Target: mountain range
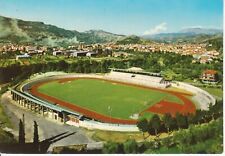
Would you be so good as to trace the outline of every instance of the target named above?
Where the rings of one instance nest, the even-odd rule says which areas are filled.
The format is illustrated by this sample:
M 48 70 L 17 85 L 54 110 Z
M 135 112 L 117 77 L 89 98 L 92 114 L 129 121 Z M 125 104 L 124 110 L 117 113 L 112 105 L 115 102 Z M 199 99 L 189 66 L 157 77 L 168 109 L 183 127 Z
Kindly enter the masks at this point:
M 21 43 L 35 43 L 43 45 L 58 46 L 56 45 L 74 44 L 84 42 L 87 44 L 96 43 L 102 43 L 116 41 L 125 37 L 124 35 L 119 35 L 108 32 L 101 30 L 92 30 L 84 32 L 79 32 L 75 30 L 68 30 L 51 25 L 44 24 L 43 22 L 25 21 L 18 19 L 16 19 L 0 16 L 0 42 Z
M 223 31 L 219 29 L 207 28 L 203 28 L 195 27 L 193 28 L 189 28 L 183 29 L 180 31 L 179 32 L 179 33 L 183 33 L 196 34 L 205 34 L 210 35 L 221 34 Z
M 219 29 L 215 29 L 199 28 L 185 28 L 187 29 L 183 29 L 177 32 L 171 33 L 162 33 L 151 35 L 145 35 L 141 37 L 144 37 L 142 38 L 149 39 L 161 42 L 201 42 L 206 39 L 213 37 L 222 37 L 223 33 L 223 31 Z
M 0 43 L 29 43 L 41 45 L 56 46 L 65 46 L 73 44 L 77 44 L 83 41 L 85 44 L 102 43 L 113 42 L 117 44 L 129 44 L 133 43 L 143 44 L 150 43 L 154 41 L 161 42 L 194 42 L 198 41 L 198 42 L 206 40 L 210 38 L 221 38 L 222 34 L 222 30 L 213 29 L 191 28 L 182 30 L 178 32 L 174 33 L 166 33 L 144 36 L 136 36 L 134 35 L 128 36 L 117 34 L 115 34 L 101 30 L 92 30 L 81 32 L 74 30 L 68 30 L 52 25 L 46 24 L 42 22 L 30 21 L 26 21 L 18 19 L 11 18 L 0 16 Z

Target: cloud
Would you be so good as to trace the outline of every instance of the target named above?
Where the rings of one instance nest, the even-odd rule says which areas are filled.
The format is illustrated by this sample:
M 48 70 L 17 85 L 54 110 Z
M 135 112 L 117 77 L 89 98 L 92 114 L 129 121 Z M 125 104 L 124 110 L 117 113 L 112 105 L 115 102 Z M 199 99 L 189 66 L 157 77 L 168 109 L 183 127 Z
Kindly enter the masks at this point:
M 11 35 L 13 34 L 14 36 L 25 37 L 26 39 L 30 39 L 30 38 L 20 27 L 19 29 L 18 22 L 18 21 L 14 19 L 10 20 L 9 23 L 7 23 L 5 22 L 7 21 L 2 18 L 0 18 L 0 37 L 8 37 L 6 36 Z
M 79 41 L 78 41 L 76 36 L 72 38 L 67 39 L 69 38 L 52 39 L 54 38 L 49 37 L 42 40 L 41 43 L 44 44 L 51 46 L 56 46 L 60 44 L 61 43 L 65 42 L 69 44 L 79 43 Z
M 19 29 L 18 22 L 18 21 L 13 19 L 12 21 L 11 19 L 11 28 L 14 33 L 16 33 L 17 36 L 24 37 L 28 39 L 30 39 L 30 37 L 26 34 L 28 33 L 24 32 L 20 27 Z
M 205 28 L 203 26 L 199 25 L 196 25 L 192 26 L 186 26 L 182 27 L 182 29 L 195 28 Z
M 159 33 L 167 30 L 167 23 L 165 22 L 162 23 L 156 26 L 155 27 L 145 31 L 143 34 L 144 35 L 151 35 Z

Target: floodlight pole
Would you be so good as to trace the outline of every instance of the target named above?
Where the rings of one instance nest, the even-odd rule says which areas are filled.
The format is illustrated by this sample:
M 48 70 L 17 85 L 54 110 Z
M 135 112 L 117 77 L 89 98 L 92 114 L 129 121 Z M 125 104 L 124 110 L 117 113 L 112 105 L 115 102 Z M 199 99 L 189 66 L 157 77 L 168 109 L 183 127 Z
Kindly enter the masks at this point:
M 108 106 L 108 110 L 110 114 L 110 124 L 111 122 L 111 108 L 112 107 Z

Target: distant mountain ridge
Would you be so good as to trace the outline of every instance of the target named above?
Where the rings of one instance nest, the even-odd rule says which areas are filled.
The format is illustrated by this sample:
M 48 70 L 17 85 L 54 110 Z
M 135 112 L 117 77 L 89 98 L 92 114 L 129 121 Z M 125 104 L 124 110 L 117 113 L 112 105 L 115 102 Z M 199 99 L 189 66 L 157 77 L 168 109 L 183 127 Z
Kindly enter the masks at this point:
M 124 35 L 114 34 L 114 33 L 103 31 L 105 30 L 91 30 L 87 31 L 81 33 L 85 35 L 86 35 L 92 38 L 94 43 L 95 41 L 96 43 L 96 41 L 100 43 L 107 42 L 114 42 L 118 40 L 122 39 L 126 36 Z
M 213 36 L 222 36 L 223 32 L 222 30 L 218 29 L 214 29 L 196 28 L 186 28 L 188 29 L 183 29 L 180 31 L 172 33 L 162 33 L 151 35 L 147 35 L 141 36 L 146 39 L 150 39 L 163 42 L 196 42 L 196 41 L 209 38 Z
M 154 42 L 148 39 L 145 39 L 141 37 L 134 35 L 130 35 L 132 36 L 127 36 L 122 39 L 119 40 L 115 43 L 118 44 L 124 44 L 122 45 L 131 44 L 143 44 L 152 43 Z
M 92 30 L 81 32 L 74 30 L 68 30 L 52 25 L 46 24 L 42 22 L 30 21 L 23 21 L 25 20 L 11 18 L 0 16 L 0 43 L 17 43 L 21 44 L 25 43 L 32 44 L 54 46 L 67 46 L 73 44 L 77 44 L 83 41 L 85 44 L 104 43 L 112 42 L 118 44 L 146 44 L 154 42 L 199 42 L 215 37 L 215 38 L 219 37 L 222 38 L 222 30 L 211 29 L 193 28 L 187 28 L 175 33 L 164 33 L 152 35 L 139 36 L 133 35 L 129 36 L 117 34 L 115 34 L 101 30 Z
M 219 34 L 223 33 L 223 31 L 219 29 L 207 28 L 201 28 L 195 27 L 197 28 L 189 28 L 183 29 L 180 31 L 179 32 L 179 33 L 183 33 L 198 34 L 203 34 L 212 35 Z
M 87 44 L 97 43 L 114 42 L 124 37 L 124 35 L 119 35 L 111 33 L 101 30 L 92 30 L 84 32 L 79 32 L 75 30 L 72 31 L 57 27 L 53 25 L 44 24 L 43 22 L 24 21 L 19 19 L 16 19 L 0 16 L 0 42 L 24 43 L 35 43 L 43 45 L 48 45 L 52 46 L 63 45 L 72 44 L 76 43 L 83 42 Z

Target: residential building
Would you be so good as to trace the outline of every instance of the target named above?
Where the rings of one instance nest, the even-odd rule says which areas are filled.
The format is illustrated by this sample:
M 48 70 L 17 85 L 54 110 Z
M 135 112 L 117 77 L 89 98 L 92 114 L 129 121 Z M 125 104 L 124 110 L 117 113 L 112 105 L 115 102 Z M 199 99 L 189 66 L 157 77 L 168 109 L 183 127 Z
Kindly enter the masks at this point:
M 203 71 L 203 72 L 200 78 L 202 81 L 202 82 L 207 83 L 216 83 L 218 80 L 218 72 L 214 70 L 207 70 Z
M 28 59 L 32 57 L 26 53 L 23 55 L 16 55 L 16 60 L 23 59 Z

